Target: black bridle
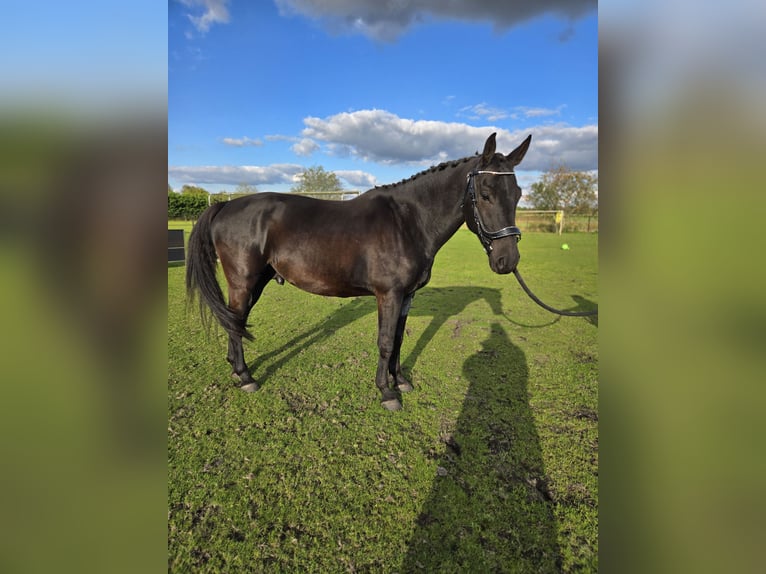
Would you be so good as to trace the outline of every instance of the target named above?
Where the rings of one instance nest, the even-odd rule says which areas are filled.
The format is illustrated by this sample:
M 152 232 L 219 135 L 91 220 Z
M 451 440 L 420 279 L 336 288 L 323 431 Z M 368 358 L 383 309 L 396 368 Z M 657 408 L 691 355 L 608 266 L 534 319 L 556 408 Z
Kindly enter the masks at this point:
M 514 171 L 504 171 L 500 172 L 480 170 L 473 170 L 468 174 L 467 179 L 466 197 L 470 198 L 472 204 L 473 214 L 477 230 L 477 234 L 487 254 L 492 251 L 492 241 L 498 239 L 509 236 L 516 236 L 517 242 L 521 240 L 521 230 L 515 226 L 508 226 L 496 231 L 489 231 L 483 224 L 477 206 L 477 201 L 474 181 L 474 177 L 480 174 L 503 175 L 514 175 Z

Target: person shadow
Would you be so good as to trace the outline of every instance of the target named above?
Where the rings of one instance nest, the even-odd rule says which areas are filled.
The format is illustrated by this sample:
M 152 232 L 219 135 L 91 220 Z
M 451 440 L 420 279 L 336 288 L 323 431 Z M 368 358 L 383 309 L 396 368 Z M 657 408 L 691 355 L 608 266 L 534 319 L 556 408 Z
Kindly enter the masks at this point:
M 399 572 L 555 572 L 561 570 L 561 556 L 557 541 L 557 529 L 538 435 L 527 389 L 528 369 L 525 356 L 521 349 L 512 343 L 500 322 L 493 322 L 480 350 L 465 361 L 462 373 L 470 383 L 457 422 L 451 427 L 442 429 L 440 438 L 445 450 L 438 462 L 432 489 L 421 510 Z

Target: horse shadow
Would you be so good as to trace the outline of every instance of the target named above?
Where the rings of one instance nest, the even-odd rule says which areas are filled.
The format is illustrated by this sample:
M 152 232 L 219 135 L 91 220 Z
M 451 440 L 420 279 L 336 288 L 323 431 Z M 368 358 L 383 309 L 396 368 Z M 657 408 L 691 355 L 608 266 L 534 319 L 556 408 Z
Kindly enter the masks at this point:
M 249 365 L 250 374 L 254 375 L 259 368 L 263 369 L 258 378 L 262 384 L 266 382 L 295 357 L 305 349 L 326 339 L 342 328 L 375 311 L 376 307 L 374 298 L 364 297 L 358 297 L 351 300 L 307 330 L 299 333 L 280 347 L 264 353 L 257 353 L 256 359 Z M 258 342 L 258 331 L 256 327 L 253 331 Z
M 502 306 L 502 291 L 498 289 L 478 287 L 453 286 L 455 287 L 424 288 L 416 293 L 409 315 L 411 317 L 430 317 L 431 321 L 418 337 L 413 349 L 403 359 L 403 367 L 410 370 L 436 334 L 451 319 L 461 314 L 468 306 L 477 301 L 484 300 L 492 310 L 493 314 L 500 316 L 504 314 Z M 305 349 L 334 335 L 337 331 L 370 314 L 378 312 L 375 297 L 357 297 L 349 301 L 305 331 L 299 333 L 279 347 L 258 355 L 256 359 L 248 366 L 252 376 L 260 369 L 259 380 L 265 382 Z M 375 366 L 377 351 L 373 337 L 370 352 L 371 368 Z M 461 323 L 457 318 L 454 328 L 459 331 Z M 253 331 L 258 339 L 257 325 Z M 412 332 L 408 326 L 407 336 Z
M 493 323 L 481 349 L 464 362 L 463 373 L 470 383 L 455 427 L 442 429 L 440 438 L 446 450 L 439 461 L 431 492 L 420 512 L 400 572 L 554 572 L 560 570 L 561 562 L 555 518 L 543 462 L 542 451 L 527 391 L 528 369 L 524 352 L 510 341 L 501 323 Z

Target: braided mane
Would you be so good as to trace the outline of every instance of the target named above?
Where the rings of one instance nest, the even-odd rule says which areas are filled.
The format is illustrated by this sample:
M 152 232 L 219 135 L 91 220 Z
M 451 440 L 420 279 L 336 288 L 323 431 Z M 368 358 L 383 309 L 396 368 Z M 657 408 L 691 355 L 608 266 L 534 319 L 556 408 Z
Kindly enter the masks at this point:
M 374 189 L 391 189 L 412 181 L 422 176 L 444 170 L 449 167 L 454 168 L 475 158 L 478 156 L 478 153 L 473 156 L 466 157 L 456 160 L 447 161 L 431 167 L 393 184 L 385 184 L 380 186 L 376 185 Z

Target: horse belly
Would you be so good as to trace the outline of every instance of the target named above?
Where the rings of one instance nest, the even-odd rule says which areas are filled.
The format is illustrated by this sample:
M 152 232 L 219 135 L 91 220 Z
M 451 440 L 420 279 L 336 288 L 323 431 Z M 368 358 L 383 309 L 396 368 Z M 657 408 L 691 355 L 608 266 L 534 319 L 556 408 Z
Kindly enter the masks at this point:
M 299 278 L 292 278 L 283 276 L 287 281 L 299 288 L 310 293 L 326 296 L 345 297 L 351 297 L 372 294 L 368 290 L 353 285 L 349 283 L 342 283 L 335 281 L 330 281 L 323 277 L 314 275 L 315 276 L 302 276 Z
M 286 261 L 279 261 L 271 264 L 275 269 L 286 281 L 303 290 L 314 294 L 326 296 L 347 297 L 366 295 L 372 294 L 361 276 L 359 266 L 341 259 L 326 256 L 318 257 L 307 257 L 303 256 Z

